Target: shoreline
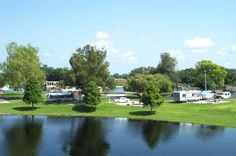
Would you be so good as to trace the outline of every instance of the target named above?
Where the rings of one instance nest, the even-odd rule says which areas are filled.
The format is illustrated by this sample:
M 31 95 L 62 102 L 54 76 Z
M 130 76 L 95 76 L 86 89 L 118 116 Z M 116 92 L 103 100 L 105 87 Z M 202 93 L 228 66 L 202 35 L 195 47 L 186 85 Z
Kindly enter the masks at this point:
M 165 101 L 165 103 L 159 107 L 154 109 L 155 113 L 150 115 L 150 108 L 145 106 L 145 108 L 138 106 L 120 106 L 110 102 L 103 101 L 96 107 L 96 111 L 91 111 L 86 108 L 72 104 L 43 104 L 36 105 L 34 106 L 39 107 L 34 110 L 31 110 L 31 105 L 24 104 L 21 100 L 10 100 L 9 103 L 3 104 L 0 105 L 0 115 L 26 115 L 47 116 L 70 117 L 88 117 L 111 118 L 122 118 L 136 120 L 150 120 L 155 121 L 174 122 L 183 123 L 200 124 L 212 126 L 220 126 L 232 128 L 236 128 L 236 109 L 236 99 L 231 99 L 229 103 L 219 104 L 215 105 L 207 104 L 178 103 L 177 104 L 172 101 Z

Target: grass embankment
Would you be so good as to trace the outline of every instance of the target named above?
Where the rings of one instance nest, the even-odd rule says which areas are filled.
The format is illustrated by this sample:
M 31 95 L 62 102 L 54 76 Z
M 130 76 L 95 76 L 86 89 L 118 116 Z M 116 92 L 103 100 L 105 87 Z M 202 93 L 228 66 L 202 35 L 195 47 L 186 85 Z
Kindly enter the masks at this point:
M 78 107 L 72 104 L 40 104 L 35 106 L 39 107 L 35 110 L 31 110 L 31 106 L 25 104 L 19 99 L 15 99 L 13 100 L 9 100 L 10 103 L 4 104 L 0 104 L 0 114 L 30 115 L 50 115 L 73 116 L 85 116 L 108 117 L 124 117 L 134 119 L 142 119 L 161 120 L 165 121 L 186 122 L 203 124 L 225 126 L 232 127 L 236 127 L 236 99 L 230 99 L 230 103 L 213 105 L 211 104 L 202 104 L 180 103 L 174 103 L 171 101 L 165 101 L 165 103 L 158 108 L 155 109 L 157 113 L 150 115 L 149 112 L 150 108 L 144 108 L 136 106 L 121 106 L 110 103 L 106 101 L 102 101 L 102 103 L 97 106 L 96 111 L 92 112 L 87 108 L 82 106 Z

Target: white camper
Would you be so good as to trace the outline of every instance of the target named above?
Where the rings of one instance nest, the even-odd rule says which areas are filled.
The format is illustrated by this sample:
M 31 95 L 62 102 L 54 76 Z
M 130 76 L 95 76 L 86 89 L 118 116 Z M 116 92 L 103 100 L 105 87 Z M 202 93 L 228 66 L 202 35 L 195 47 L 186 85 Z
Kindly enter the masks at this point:
M 201 95 L 201 91 L 195 90 L 191 90 L 189 91 L 174 91 L 173 94 L 173 100 L 177 101 L 178 102 L 185 102 L 194 101 L 198 101 L 202 99 Z
M 222 98 L 231 98 L 231 93 L 229 92 L 223 92 L 221 95 Z

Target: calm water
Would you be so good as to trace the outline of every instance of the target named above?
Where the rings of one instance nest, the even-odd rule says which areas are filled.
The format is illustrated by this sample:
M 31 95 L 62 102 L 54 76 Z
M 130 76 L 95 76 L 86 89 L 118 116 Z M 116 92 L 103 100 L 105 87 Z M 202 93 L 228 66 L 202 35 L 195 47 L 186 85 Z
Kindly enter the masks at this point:
M 201 155 L 218 156 L 232 156 L 236 155 L 236 129 L 212 126 L 173 123 L 163 122 L 141 121 L 118 119 L 96 118 L 82 118 L 76 117 L 70 118 L 37 116 L 31 117 L 33 116 L 0 116 L 0 156 L 33 156 L 37 155 L 42 156 L 58 156 L 62 155 L 82 156 L 89 155 L 94 156 L 98 155 L 131 156 L 139 155 L 178 156 L 197 156 Z

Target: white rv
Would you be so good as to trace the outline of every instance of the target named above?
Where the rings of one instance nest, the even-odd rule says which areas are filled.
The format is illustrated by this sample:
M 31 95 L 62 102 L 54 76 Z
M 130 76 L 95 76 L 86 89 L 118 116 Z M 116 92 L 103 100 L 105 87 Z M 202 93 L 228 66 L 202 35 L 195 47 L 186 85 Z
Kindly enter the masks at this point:
M 219 95 L 223 98 L 231 98 L 231 93 L 229 92 L 223 92 Z
M 174 100 L 178 102 L 185 102 L 194 101 L 198 101 L 202 99 L 201 95 L 201 91 L 195 90 L 190 90 L 188 91 L 174 91 L 173 94 L 173 100 Z

